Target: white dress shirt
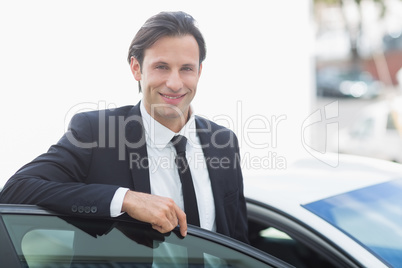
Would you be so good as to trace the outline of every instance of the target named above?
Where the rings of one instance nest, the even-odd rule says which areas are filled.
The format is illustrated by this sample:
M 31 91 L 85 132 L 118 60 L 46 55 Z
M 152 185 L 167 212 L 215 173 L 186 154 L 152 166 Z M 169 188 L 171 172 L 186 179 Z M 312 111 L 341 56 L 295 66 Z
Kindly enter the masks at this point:
M 181 182 L 175 162 L 176 150 L 170 141 L 174 135 L 180 134 L 187 138 L 186 156 L 189 164 L 195 190 L 200 218 L 200 227 L 212 231 L 216 231 L 215 218 L 215 208 L 210 179 L 200 141 L 196 131 L 196 126 L 194 114 L 192 113 L 188 121 L 179 133 L 175 133 L 158 122 L 150 116 L 141 101 L 140 108 L 145 130 L 145 134 L 149 164 L 149 172 L 150 178 L 151 194 L 172 198 L 179 207 L 184 211 L 184 206 Z M 119 188 L 116 192 L 111 204 L 111 216 L 115 217 L 121 214 L 121 210 L 123 201 L 127 188 Z

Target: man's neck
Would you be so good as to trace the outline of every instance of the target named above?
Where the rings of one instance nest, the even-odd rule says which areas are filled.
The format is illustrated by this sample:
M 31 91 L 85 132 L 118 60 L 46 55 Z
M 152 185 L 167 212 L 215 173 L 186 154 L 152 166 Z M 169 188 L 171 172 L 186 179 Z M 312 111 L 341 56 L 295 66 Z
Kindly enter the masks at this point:
M 189 108 L 187 113 L 183 113 L 175 117 L 168 118 L 160 115 L 156 112 L 152 114 L 148 110 L 146 106 L 143 106 L 147 109 L 146 110 L 151 117 L 162 125 L 174 132 L 177 133 L 185 126 L 189 119 L 192 114 L 192 110 L 191 105 Z
M 163 120 L 161 120 L 157 116 L 153 118 L 167 128 L 176 133 L 180 132 L 180 131 L 188 121 L 189 117 L 189 112 L 186 117 L 183 116 L 175 118 L 168 118 L 170 119 L 163 118 Z

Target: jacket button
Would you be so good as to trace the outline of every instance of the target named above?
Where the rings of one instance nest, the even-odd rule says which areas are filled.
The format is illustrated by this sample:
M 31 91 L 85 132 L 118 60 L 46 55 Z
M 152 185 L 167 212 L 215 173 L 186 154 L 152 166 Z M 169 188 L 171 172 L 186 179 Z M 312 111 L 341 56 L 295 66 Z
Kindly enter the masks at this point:
M 75 212 L 73 213 L 77 212 L 78 208 L 77 205 L 73 205 L 71 208 L 72 212 Z
M 78 212 L 81 213 L 85 212 L 84 211 L 84 207 L 83 206 L 79 206 L 78 208 Z
M 89 206 L 86 206 L 84 211 L 86 212 L 84 213 L 90 213 L 90 209 L 91 210 Z
M 96 213 L 97 211 L 97 207 L 96 206 L 92 206 L 91 209 L 91 213 Z

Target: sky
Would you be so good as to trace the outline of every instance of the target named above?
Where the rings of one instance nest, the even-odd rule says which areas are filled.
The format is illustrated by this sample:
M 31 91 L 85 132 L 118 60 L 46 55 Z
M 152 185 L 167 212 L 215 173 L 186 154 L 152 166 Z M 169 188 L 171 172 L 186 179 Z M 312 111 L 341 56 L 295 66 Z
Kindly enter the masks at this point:
M 304 122 L 312 112 L 313 92 L 312 78 L 313 64 L 313 37 L 310 1 L 291 0 L 277 1 L 172 1 L 40 0 L 33 1 L 25 0 L 4 1 L 0 1 L 0 101 L 1 122 L 0 141 L 0 186 L 23 165 L 45 152 L 60 139 L 66 130 L 69 120 L 76 112 L 135 104 L 142 99 L 126 59 L 128 47 L 136 32 L 149 17 L 161 11 L 185 11 L 196 19 L 207 43 L 207 54 L 193 107 L 196 113 L 232 129 L 238 135 L 245 170 L 257 172 L 270 172 L 283 169 L 296 157 L 306 153 L 304 141 Z

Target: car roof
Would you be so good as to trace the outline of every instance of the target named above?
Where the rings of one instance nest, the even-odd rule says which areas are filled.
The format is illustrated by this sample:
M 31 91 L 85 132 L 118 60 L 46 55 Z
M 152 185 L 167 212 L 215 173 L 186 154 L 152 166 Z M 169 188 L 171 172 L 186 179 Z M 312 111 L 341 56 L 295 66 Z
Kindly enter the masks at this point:
M 246 197 L 280 208 L 290 204 L 298 206 L 333 196 L 350 191 L 398 178 L 402 177 L 402 165 L 386 161 L 364 157 L 340 154 L 328 154 L 319 160 L 311 156 L 299 160 L 295 162 L 287 169 L 283 171 L 267 172 L 257 175 L 245 176 L 244 183 Z M 324 160 L 332 158 L 331 162 L 333 163 L 333 158 L 339 158 L 338 165 L 334 167 L 328 165 L 329 161 Z
M 393 111 L 399 114 L 402 114 L 402 97 L 390 97 L 388 98 L 382 99 L 368 105 L 363 108 L 359 114 L 360 117 L 380 117 L 386 115 L 391 111 Z

